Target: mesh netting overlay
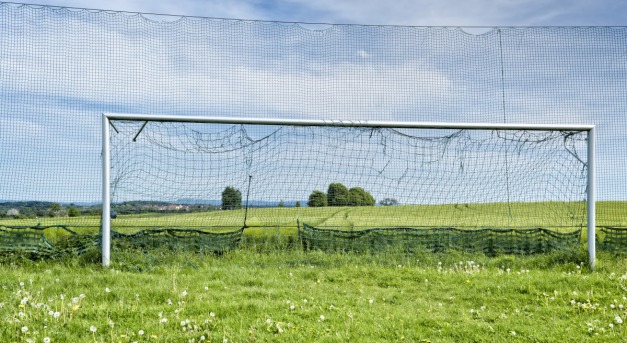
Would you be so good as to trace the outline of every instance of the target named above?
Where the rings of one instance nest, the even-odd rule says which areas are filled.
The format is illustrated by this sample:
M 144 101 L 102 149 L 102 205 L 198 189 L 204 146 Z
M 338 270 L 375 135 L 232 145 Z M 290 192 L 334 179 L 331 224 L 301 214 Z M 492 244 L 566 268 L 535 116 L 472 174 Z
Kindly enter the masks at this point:
M 72 256 L 81 255 L 88 251 L 98 251 L 102 243 L 100 234 L 80 234 L 63 225 L 45 226 L 8 226 L 0 225 L 0 254 L 26 254 L 36 258 Z M 178 251 L 206 253 L 223 253 L 238 247 L 242 237 L 243 229 L 224 232 L 211 232 L 186 228 L 151 228 L 131 233 L 112 232 L 113 242 L 112 248 L 117 251 L 123 251 L 131 249 L 168 249 Z
M 627 29 L 623 27 L 559 27 L 493 28 L 481 34 L 470 34 L 463 28 L 341 25 L 318 25 L 183 17 L 179 19 L 138 14 L 0 3 L 0 203 L 39 201 L 61 204 L 61 211 L 25 211 L 27 206 L 7 205 L 0 209 L 0 221 L 9 226 L 61 225 L 97 227 L 100 223 L 97 213 L 82 212 L 78 217 L 67 217 L 69 204 L 98 206 L 101 200 L 101 113 L 153 113 L 216 116 L 358 120 L 586 124 L 597 124 L 597 192 L 600 200 L 611 202 L 611 208 L 599 203 L 598 225 L 617 227 L 627 226 L 626 150 L 627 106 Z M 388 187 L 401 202 L 418 204 L 415 194 L 393 185 L 400 167 L 384 167 L 381 155 L 355 155 L 353 147 L 313 145 L 308 154 L 319 159 L 288 177 L 278 165 L 243 164 L 234 151 L 221 171 L 209 166 L 208 172 L 224 175 L 237 167 L 232 183 L 246 195 L 248 169 L 254 174 L 250 182 L 250 197 L 256 201 L 302 200 L 312 188 L 324 191 L 327 182 L 338 181 L 350 186 L 368 187 L 378 201 Z M 509 188 L 509 200 L 491 198 L 495 192 L 474 172 L 472 156 L 466 156 L 464 182 L 478 183 L 475 194 L 448 188 L 429 194 L 422 205 L 436 206 L 462 193 L 471 201 L 535 201 L 537 197 L 561 203 L 583 198 L 557 177 L 550 189 L 567 189 L 554 194 L 537 186 L 534 177 L 543 174 L 547 159 L 526 165 L 530 173 L 517 181 L 511 174 L 511 184 L 526 184 L 527 189 Z M 383 175 L 353 182 L 340 177 L 361 158 L 359 165 L 372 158 L 367 176 L 383 169 Z M 490 169 L 500 165 L 499 176 L 524 167 L 508 160 L 517 153 L 507 147 Z M 166 195 L 178 200 L 191 185 L 179 186 L 176 172 L 161 184 Z M 120 179 L 118 200 L 156 198 L 149 187 L 130 197 L 128 179 Z M 150 168 L 157 181 L 175 165 L 175 153 L 159 156 L 163 163 Z M 214 201 L 219 192 L 198 180 L 197 193 L 183 196 Z M 292 183 L 304 184 L 305 179 L 317 180 L 308 189 L 269 182 L 270 171 Z M 426 156 L 441 149 L 433 142 L 418 162 L 421 175 L 431 175 L 425 166 Z M 335 166 L 336 176 L 324 163 L 328 156 L 348 161 L 346 166 Z M 450 178 L 461 169 L 459 164 L 442 160 L 451 170 L 437 172 Z M 375 131 L 372 137 L 405 143 L 400 136 Z M 351 219 L 351 213 L 338 212 L 326 223 L 310 222 L 334 227 L 333 220 Z M 423 184 L 431 184 L 424 192 L 436 190 L 436 177 L 427 176 Z M 270 192 L 268 184 L 298 191 Z M 199 139 L 211 149 L 211 139 L 223 139 L 218 135 Z M 513 225 L 508 213 L 496 227 Z M 254 141 L 271 132 L 248 133 Z M 152 224 L 138 221 L 127 226 L 141 227 Z M 575 176 L 582 168 L 576 162 L 571 171 Z M 563 210 L 541 209 L 545 218 L 552 211 L 567 212 Z M 578 218 L 584 214 L 576 207 L 571 215 Z M 496 178 L 493 183 L 502 191 L 503 181 Z M 195 161 L 188 169 L 206 168 Z M 281 131 L 272 136 L 295 137 Z M 457 227 L 460 221 L 453 220 L 446 226 Z M 275 161 L 284 152 L 275 148 Z M 357 141 L 362 143 L 370 133 L 364 133 Z M 232 224 L 241 228 L 241 216 Z M 137 137 L 139 145 L 149 135 Z M 272 138 L 259 143 L 275 144 Z M 176 147 L 183 143 L 162 142 Z M 454 144 L 449 150 L 464 150 Z M 471 217 L 468 226 L 478 222 Z M 403 154 L 403 147 L 393 153 Z M 523 227 L 537 227 L 526 222 Z
M 299 231 L 299 236 L 304 249 L 313 249 L 343 251 L 378 251 L 390 249 L 412 252 L 424 250 L 441 251 L 452 249 L 471 251 L 479 251 L 490 255 L 502 253 L 511 254 L 525 254 L 544 253 L 559 250 L 573 249 L 580 244 L 581 236 L 581 230 L 565 233 L 561 233 L 540 228 L 516 230 L 510 229 L 493 229 L 461 230 L 453 228 L 431 228 L 427 229 L 407 228 L 388 228 L 380 229 L 376 228 L 356 231 L 346 231 L 314 228 L 305 224 Z
M 296 220 L 328 227 L 377 227 L 426 226 L 519 228 L 524 227 L 579 228 L 585 224 L 587 168 L 587 132 L 548 131 L 474 130 L 405 129 L 338 127 L 208 124 L 172 123 L 129 121 L 112 121 L 111 144 L 111 189 L 113 209 L 122 208 L 127 202 L 193 204 L 212 203 L 222 206 L 223 211 L 203 211 L 176 216 L 176 225 L 203 226 L 296 226 Z M 341 183 L 347 190 L 361 188 L 376 200 L 368 204 L 359 200 L 334 203 L 328 190 L 332 183 Z M 219 200 L 227 187 L 236 188 L 241 194 L 236 210 L 226 210 Z M 315 190 L 327 194 L 329 203 L 315 204 L 310 200 Z M 371 206 L 394 198 L 393 206 Z

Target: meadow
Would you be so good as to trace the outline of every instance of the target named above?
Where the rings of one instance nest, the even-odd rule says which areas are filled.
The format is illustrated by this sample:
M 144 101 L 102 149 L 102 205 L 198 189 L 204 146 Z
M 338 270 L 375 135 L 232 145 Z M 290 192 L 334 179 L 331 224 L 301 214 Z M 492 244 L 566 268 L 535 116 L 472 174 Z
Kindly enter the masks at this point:
M 97 249 L 81 255 L 34 261 L 19 255 L 1 256 L 0 303 L 0 342 L 254 342 L 275 341 L 298 342 L 379 342 L 383 341 L 432 342 L 617 342 L 627 337 L 627 261 L 622 255 L 599 252 L 596 271 L 587 269 L 587 252 L 583 249 L 527 256 L 500 255 L 494 256 L 458 251 L 439 252 L 419 251 L 409 253 L 391 250 L 361 253 L 304 251 L 297 245 L 282 245 L 273 240 L 253 240 L 238 249 L 220 254 L 202 254 L 184 249 L 172 250 L 158 248 L 113 250 L 111 268 L 101 268 Z M 297 213 L 299 220 L 324 220 L 315 225 L 352 222 L 356 227 L 365 218 L 380 218 L 367 209 L 328 208 L 321 211 L 304 208 L 265 209 L 286 215 L 265 223 L 268 228 L 251 229 L 249 236 L 281 234 L 282 227 L 288 237 Z M 233 210 L 212 213 L 117 217 L 115 226 L 165 226 L 186 219 L 186 223 L 211 222 L 210 215 L 241 219 Z M 623 203 L 609 203 L 599 207 L 599 222 L 620 225 Z M 59 224 L 63 220 L 74 220 L 83 226 L 93 218 L 41 218 L 41 225 Z M 432 211 L 432 218 L 446 218 L 441 213 L 467 211 L 452 205 Z M 261 223 L 268 215 L 259 210 L 249 212 L 251 223 Z M 532 225 L 535 219 L 522 216 L 516 222 L 522 226 Z M 485 216 L 491 204 L 479 211 Z

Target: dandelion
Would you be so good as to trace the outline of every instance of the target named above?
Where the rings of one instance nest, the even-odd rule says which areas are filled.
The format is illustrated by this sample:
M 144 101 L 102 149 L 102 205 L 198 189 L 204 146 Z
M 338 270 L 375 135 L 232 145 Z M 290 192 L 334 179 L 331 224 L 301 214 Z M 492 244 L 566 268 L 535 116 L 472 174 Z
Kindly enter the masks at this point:
M 43 342 L 46 343 L 50 343 L 51 341 L 49 337 L 44 337 Z
M 205 291 L 208 291 L 210 289 L 208 288 L 210 287 L 206 286 L 204 287 Z M 200 336 L 203 337 L 205 336 Z
M 21 329 L 22 334 L 23 333 L 27 333 L 28 332 L 28 328 L 27 326 L 23 326 Z
M 182 326 L 186 326 L 186 322 L 185 321 L 181 321 L 180 324 Z
M 294 310 L 295 308 L 294 304 L 293 306 L 292 304 L 290 307 L 290 310 Z
M 206 339 L 204 335 L 200 336 L 199 340 L 201 341 L 205 341 L 205 339 Z
M 110 293 L 111 292 L 110 288 L 106 287 L 105 290 L 106 293 Z
M 185 297 L 187 295 L 187 291 L 185 289 L 181 294 L 182 297 Z
M 324 315 L 320 315 L 320 320 L 323 321 L 325 320 L 325 316 Z
M 517 334 L 515 331 L 510 331 L 510 334 L 514 336 Z
M 210 312 L 210 316 L 213 317 L 215 317 L 215 313 L 214 312 Z
M 23 289 L 24 285 L 24 282 L 20 282 L 19 284 L 21 288 L 22 287 Z
M 371 304 L 375 301 L 373 299 L 369 299 L 369 303 Z
M 139 330 L 138 333 L 139 336 L 145 335 L 143 334 L 145 333 L 144 330 Z
M 623 322 L 622 318 L 618 315 L 615 318 L 615 322 L 618 324 L 622 324 Z
M 90 331 L 90 332 L 94 333 L 98 330 L 97 329 L 96 327 L 92 325 L 92 327 L 91 325 L 89 329 Z
M 61 313 L 57 311 L 56 313 L 55 311 L 53 315 L 54 319 L 58 319 L 61 315 Z
M 614 327 L 613 323 L 609 323 L 608 327 L 610 328 L 610 329 Z
M 160 324 L 161 322 L 162 324 L 167 322 L 167 318 L 163 317 L 165 318 L 161 318 L 160 320 Z

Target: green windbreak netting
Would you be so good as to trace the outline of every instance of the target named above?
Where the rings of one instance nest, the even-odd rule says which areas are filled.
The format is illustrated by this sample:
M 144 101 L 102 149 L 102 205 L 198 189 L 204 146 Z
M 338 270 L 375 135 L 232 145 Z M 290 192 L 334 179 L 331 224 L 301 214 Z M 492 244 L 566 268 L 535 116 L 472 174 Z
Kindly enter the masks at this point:
M 602 250 L 618 253 L 627 253 L 627 228 L 623 227 L 601 227 L 597 239 L 598 247 Z
M 146 251 L 150 249 L 167 249 L 179 251 L 203 253 L 221 253 L 237 248 L 242 238 L 242 229 L 229 231 L 213 232 L 187 228 L 144 228 L 131 233 L 121 233 L 114 230 L 111 234 L 114 243 L 112 247 L 115 251 L 129 250 L 134 251 Z M 101 244 L 100 234 L 79 234 L 63 225 L 53 226 L 35 226 L 31 227 L 19 226 L 0 226 L 0 253 L 21 254 L 27 254 L 34 257 L 57 257 L 79 255 L 89 250 L 99 251 Z
M 580 244 L 581 230 L 577 230 L 570 232 L 559 232 L 542 228 L 522 229 L 497 229 L 491 228 L 467 230 L 452 228 L 378 228 L 349 231 L 317 228 L 305 224 L 299 230 L 299 236 L 304 249 L 312 249 L 346 251 L 380 251 L 388 249 L 412 252 L 424 250 L 437 251 L 452 249 L 467 251 L 477 251 L 489 254 L 505 253 L 510 254 L 526 254 L 543 253 L 558 250 L 572 249 Z
M 63 226 L 81 236 L 97 235 L 101 223 L 102 193 L 102 113 L 138 113 L 199 116 L 370 121 L 560 124 L 596 124 L 598 223 L 602 227 L 627 227 L 627 96 L 627 27 L 491 27 L 487 28 L 350 25 L 321 25 L 248 20 L 165 16 L 0 2 L 0 225 L 6 230 L 10 227 Z M 209 227 L 238 228 L 250 226 L 296 230 L 297 217 L 315 226 L 403 227 L 407 226 L 471 228 L 556 228 L 562 233 L 582 228 L 586 224 L 585 180 L 588 166 L 584 134 L 554 132 L 544 137 L 526 132 L 485 133 L 473 138 L 466 132 L 410 132 L 402 130 L 344 130 L 351 134 L 264 129 L 235 126 L 221 129 L 186 125 L 118 121 L 111 126 L 113 188 L 113 230 L 127 234 L 146 228 L 166 229 L 160 236 L 171 237 L 168 230 L 184 228 L 205 231 Z M 327 193 L 332 182 L 369 192 L 376 205 L 367 209 L 352 207 L 315 210 L 307 205 L 312 191 Z M 7 246 L 28 246 L 37 236 L 7 234 Z M 229 189 L 239 204 L 223 204 L 222 192 Z M 407 218 L 398 223 L 388 218 Z

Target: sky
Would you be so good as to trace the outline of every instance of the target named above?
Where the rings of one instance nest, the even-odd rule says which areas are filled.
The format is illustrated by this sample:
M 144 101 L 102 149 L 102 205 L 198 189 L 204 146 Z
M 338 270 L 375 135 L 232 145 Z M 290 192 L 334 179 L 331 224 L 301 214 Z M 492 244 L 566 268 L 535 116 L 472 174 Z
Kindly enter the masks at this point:
M 318 23 L 384 25 L 437 26 L 623 26 L 627 24 L 627 2 L 619 0 L 445 0 L 438 1 L 430 0 L 283 0 L 274 1 L 254 0 L 62 0 L 44 1 L 40 0 L 31 2 L 37 4 L 115 10 L 122 11 L 241 19 Z
M 31 7 L 5 6 L 6 17 L 0 17 L 0 63 L 0 147 L 0 200 L 40 200 L 66 202 L 96 202 L 100 195 L 100 116 L 102 112 L 213 114 L 243 116 L 355 119 L 493 122 L 502 121 L 507 111 L 507 121 L 559 124 L 600 124 L 604 130 L 599 137 L 600 193 L 604 199 L 627 199 L 626 160 L 615 158 L 616 146 L 627 152 L 627 135 L 621 134 L 627 127 L 625 90 L 627 83 L 627 65 L 625 57 L 625 29 L 512 30 L 495 31 L 493 27 L 548 26 L 623 26 L 627 3 L 616 1 L 547 1 L 344 1 L 340 0 L 232 1 L 123 1 L 119 0 L 97 1 L 58 0 L 37 2 L 42 5 L 149 13 L 168 13 L 172 16 L 143 15 L 147 18 L 102 12 L 35 10 Z M 217 20 L 181 20 L 175 15 L 289 22 L 374 25 L 370 27 L 331 26 L 322 24 L 283 25 Z M 447 26 L 440 30 L 406 29 L 400 26 Z M 392 24 L 394 29 L 377 27 Z

